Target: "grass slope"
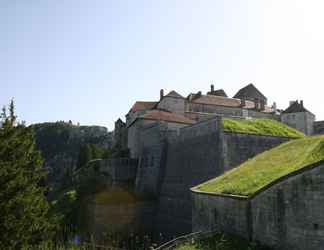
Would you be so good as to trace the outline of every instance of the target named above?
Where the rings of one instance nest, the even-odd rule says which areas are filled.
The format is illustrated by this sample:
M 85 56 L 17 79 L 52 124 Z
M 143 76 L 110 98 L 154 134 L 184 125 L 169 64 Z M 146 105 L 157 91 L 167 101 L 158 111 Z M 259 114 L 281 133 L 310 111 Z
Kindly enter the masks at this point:
M 212 180 L 204 183 L 194 188 L 194 189 L 202 191 L 236 195 L 249 196 L 277 179 L 304 167 L 322 160 L 324 160 L 324 136 L 315 136 L 311 137 L 306 137 L 290 141 L 263 153 L 247 161 L 239 166 Z
M 243 119 L 237 120 L 225 118 L 224 117 L 223 122 L 224 131 L 230 132 L 247 133 L 253 134 L 264 135 L 280 136 L 287 137 L 300 138 L 306 136 L 301 132 L 296 130 L 280 122 L 274 120 L 268 119 L 253 119 L 247 120 Z

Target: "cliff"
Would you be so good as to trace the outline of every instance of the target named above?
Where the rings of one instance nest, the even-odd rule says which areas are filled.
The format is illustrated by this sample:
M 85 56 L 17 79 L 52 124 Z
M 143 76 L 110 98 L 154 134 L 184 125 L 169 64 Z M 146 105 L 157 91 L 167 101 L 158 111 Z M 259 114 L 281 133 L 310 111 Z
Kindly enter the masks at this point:
M 107 128 L 99 126 L 77 126 L 70 123 L 62 122 L 49 122 L 31 125 L 34 131 L 34 135 L 37 147 L 40 151 L 44 160 L 44 165 L 49 172 L 48 179 L 49 186 L 52 187 L 65 181 L 64 179 L 72 170 L 76 168 L 77 161 L 80 149 L 81 146 L 85 144 L 92 144 L 104 149 L 108 149 L 111 148 L 112 140 L 112 134 L 108 132 Z

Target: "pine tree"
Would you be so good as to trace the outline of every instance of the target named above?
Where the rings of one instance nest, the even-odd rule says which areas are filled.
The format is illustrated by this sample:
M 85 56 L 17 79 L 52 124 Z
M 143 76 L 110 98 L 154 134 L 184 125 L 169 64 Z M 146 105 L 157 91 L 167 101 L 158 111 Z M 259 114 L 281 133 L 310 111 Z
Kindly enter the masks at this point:
M 53 227 L 48 220 L 48 210 L 49 206 L 44 194 L 45 188 L 39 185 L 44 180 L 45 172 L 42 166 L 42 160 L 39 152 L 36 150 L 31 129 L 16 123 L 16 117 L 14 113 L 14 103 L 12 100 L 9 106 L 9 115 L 7 115 L 5 106 L 2 110 L 1 118 L 2 122 L 2 126 L 0 129 L 0 222 L 0 249 L 20 249 L 24 247 L 31 247 L 41 242 L 45 238 L 50 237 Z

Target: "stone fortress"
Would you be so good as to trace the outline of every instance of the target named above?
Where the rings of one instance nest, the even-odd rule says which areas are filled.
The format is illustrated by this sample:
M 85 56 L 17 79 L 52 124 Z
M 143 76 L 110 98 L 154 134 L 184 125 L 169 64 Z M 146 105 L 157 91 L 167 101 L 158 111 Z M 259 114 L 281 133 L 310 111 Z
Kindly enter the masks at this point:
M 307 135 L 318 134 L 324 131 L 324 121 L 315 122 L 315 115 L 304 107 L 303 101 L 290 101 L 288 109 L 282 110 L 278 109 L 275 102 L 270 107 L 267 102 L 267 97 L 262 94 L 252 83 L 236 92 L 233 98 L 229 98 L 223 89 L 215 90 L 212 84 L 210 90 L 205 96 L 201 91 L 189 94 L 186 98 L 174 91 L 172 91 L 165 96 L 163 90 L 160 91 L 160 100 L 155 102 L 147 102 L 139 101 L 134 104 L 126 116 L 126 124 L 119 119 L 116 125 L 115 134 L 123 134 L 119 132 L 125 128 L 125 132 L 128 137 L 128 141 L 124 133 L 124 147 L 130 148 L 132 157 L 138 158 L 140 141 L 139 135 L 141 130 L 150 124 L 163 121 L 169 125 L 168 130 L 173 131 L 179 131 L 179 129 L 188 125 L 203 121 L 216 116 L 235 118 L 265 118 L 278 120 L 290 126 L 299 130 Z M 125 145 L 126 140 L 128 145 Z
M 160 91 L 160 100 L 149 102 L 138 101 L 131 108 L 127 114 L 125 123 L 120 119 L 115 123 L 114 142 L 124 149 L 129 149 L 130 159 L 113 159 L 102 161 L 99 170 L 110 174 L 115 186 L 123 189 L 133 197 L 142 197 L 131 199 L 132 203 L 113 205 L 94 204 L 94 224 L 96 229 L 105 230 L 102 222 L 118 217 L 127 222 L 125 228 L 131 231 L 158 234 L 163 234 L 167 239 L 190 232 L 198 227 L 193 224 L 193 205 L 190 188 L 215 177 L 236 166 L 258 154 L 291 139 L 284 137 L 238 133 L 224 131 L 222 127 L 222 118 L 240 119 L 265 118 L 280 121 L 309 135 L 324 133 L 324 122 L 315 120 L 315 115 L 305 108 L 303 101 L 292 101 L 287 109 L 283 110 L 278 109 L 276 104 L 269 105 L 266 96 L 259 91 L 252 83 L 245 87 L 239 90 L 233 98 L 228 97 L 223 89 L 215 90 L 213 84 L 207 94 L 197 93 L 191 93 L 185 98 L 173 90 L 165 96 L 163 90 Z M 118 171 L 119 179 L 115 176 Z

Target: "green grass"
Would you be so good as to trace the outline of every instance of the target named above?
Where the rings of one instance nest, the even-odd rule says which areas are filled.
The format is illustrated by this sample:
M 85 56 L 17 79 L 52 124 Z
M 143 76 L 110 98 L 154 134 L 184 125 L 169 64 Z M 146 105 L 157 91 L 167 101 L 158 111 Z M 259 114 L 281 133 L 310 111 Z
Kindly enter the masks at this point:
M 228 235 L 220 234 L 215 235 L 215 236 L 200 240 L 193 241 L 191 242 L 185 243 L 177 247 L 176 250 L 264 250 L 269 249 L 260 246 L 254 243 L 241 238 Z
M 237 120 L 225 118 L 223 120 L 223 125 L 224 131 L 230 132 L 245 133 L 255 134 L 262 135 L 281 136 L 286 137 L 300 138 L 306 136 L 301 132 L 296 130 L 280 122 L 274 120 L 268 119 L 248 119 L 250 120 L 241 119 Z
M 324 160 L 324 135 L 320 136 L 306 137 L 290 141 L 263 153 L 247 161 L 239 166 L 212 180 L 204 183 L 194 188 L 196 190 L 226 194 L 231 194 L 245 196 L 249 196 L 281 177 L 285 176 L 306 166 Z

